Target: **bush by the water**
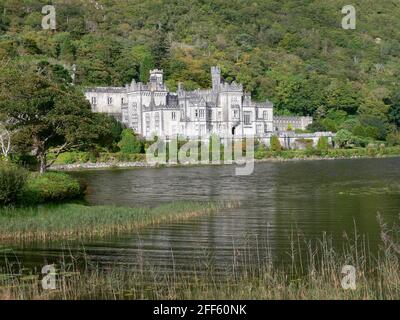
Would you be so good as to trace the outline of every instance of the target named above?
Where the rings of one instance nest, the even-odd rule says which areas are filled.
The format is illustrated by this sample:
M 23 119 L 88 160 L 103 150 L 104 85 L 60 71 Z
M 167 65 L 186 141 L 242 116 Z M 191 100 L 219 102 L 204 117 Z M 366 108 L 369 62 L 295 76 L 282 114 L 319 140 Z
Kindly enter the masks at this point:
M 274 136 L 271 136 L 270 141 L 270 149 L 273 151 L 281 151 L 282 149 L 282 147 L 280 143 L 279 139 L 276 135 L 272 135 Z
M 122 153 L 132 153 L 137 154 L 144 153 L 144 141 L 138 138 L 138 136 L 130 129 L 124 129 L 122 132 L 121 137 L 121 141 L 119 142 L 119 146 Z
M 79 182 L 68 174 L 55 172 L 48 172 L 41 175 L 34 173 L 28 178 L 24 194 L 23 204 L 32 204 L 48 202 L 57 202 L 79 198 L 82 194 L 82 189 Z
M 12 164 L 4 163 L 0 163 L 0 205 L 11 205 L 15 204 L 21 200 L 28 173 L 25 169 L 19 167 Z

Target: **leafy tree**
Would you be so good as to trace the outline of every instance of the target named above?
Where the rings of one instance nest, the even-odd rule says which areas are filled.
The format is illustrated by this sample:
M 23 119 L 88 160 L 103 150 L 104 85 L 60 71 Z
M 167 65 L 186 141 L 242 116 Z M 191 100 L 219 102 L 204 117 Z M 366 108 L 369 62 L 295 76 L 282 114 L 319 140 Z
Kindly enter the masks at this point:
M 156 68 L 161 68 L 165 65 L 165 61 L 169 58 L 170 47 L 168 41 L 168 36 L 166 32 L 161 28 L 156 32 L 156 36 L 153 44 L 151 49 L 153 58 L 154 58 Z
M 18 128 L 17 141 L 19 150 L 36 155 L 39 165 L 39 170 L 42 174 L 55 160 L 60 153 L 75 148 L 80 148 L 93 144 L 103 135 L 107 135 L 107 128 L 99 125 L 96 121 L 97 116 L 91 112 L 91 108 L 82 93 L 67 83 L 61 82 L 59 76 L 54 73 L 52 68 L 36 64 L 14 64 L 2 69 L 0 73 L 0 107 L 6 117 L 11 120 L 12 128 Z M 52 162 L 47 163 L 47 155 L 51 151 L 57 155 Z M 20 72 L 21 68 L 24 72 Z
M 353 140 L 353 136 L 351 132 L 347 130 L 343 129 L 342 129 L 337 132 L 335 138 L 334 136 L 334 141 L 336 145 L 340 148 L 350 147 Z
M 349 114 L 355 114 L 358 109 L 360 102 L 359 95 L 358 91 L 354 90 L 350 82 L 339 82 L 335 81 L 328 89 L 326 95 L 326 102 L 329 109 L 341 110 Z
M 111 152 L 115 152 L 119 150 L 118 144 L 121 139 L 121 135 L 125 127 L 122 123 L 118 121 L 112 116 L 102 113 L 94 113 L 93 116 L 95 122 L 99 128 L 103 128 L 104 132 L 99 132 L 98 138 L 94 140 L 95 144 L 93 147 L 99 146 L 105 148 Z
M 144 153 L 144 145 L 143 141 L 138 138 L 131 129 L 124 129 L 122 132 L 121 136 L 121 140 L 119 143 L 119 145 L 121 152 L 126 153 Z
M 389 121 L 396 125 L 398 127 L 400 127 L 400 93 L 396 92 L 391 98 L 388 102 L 390 106 L 389 108 L 388 115 Z
M 144 83 L 147 83 L 149 80 L 149 72 L 155 67 L 153 57 L 150 55 L 148 54 L 144 56 L 140 64 L 140 81 Z

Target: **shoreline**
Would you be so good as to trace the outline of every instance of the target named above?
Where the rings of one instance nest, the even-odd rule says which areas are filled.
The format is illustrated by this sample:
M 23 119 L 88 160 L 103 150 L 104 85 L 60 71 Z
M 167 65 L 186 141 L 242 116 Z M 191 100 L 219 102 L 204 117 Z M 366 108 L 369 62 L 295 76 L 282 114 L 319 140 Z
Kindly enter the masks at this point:
M 76 171 L 85 170 L 108 169 L 123 169 L 146 168 L 174 168 L 196 166 L 212 166 L 235 165 L 241 165 L 234 162 L 230 164 L 221 162 L 217 164 L 209 163 L 195 163 L 163 164 L 152 164 L 141 161 L 134 162 L 99 162 L 95 163 L 89 162 L 85 163 L 61 164 L 52 165 L 48 170 L 55 171 Z M 340 156 L 336 157 L 322 156 L 296 157 L 292 158 L 274 157 L 262 159 L 255 159 L 254 163 L 261 163 L 272 162 L 277 163 L 286 162 L 309 161 L 321 161 L 328 160 L 326 161 L 340 160 L 367 159 L 399 158 L 400 154 L 396 155 L 390 155 L 362 156 L 358 155 L 350 156 Z

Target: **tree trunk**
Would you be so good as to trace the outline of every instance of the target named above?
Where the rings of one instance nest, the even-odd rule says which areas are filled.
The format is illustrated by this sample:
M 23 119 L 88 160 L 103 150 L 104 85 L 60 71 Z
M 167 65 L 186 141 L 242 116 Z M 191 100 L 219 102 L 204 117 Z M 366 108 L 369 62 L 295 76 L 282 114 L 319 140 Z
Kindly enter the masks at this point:
M 47 168 L 47 165 L 46 156 L 44 152 L 39 152 L 37 156 L 37 158 L 39 162 L 39 170 L 40 174 L 46 173 L 45 172 Z

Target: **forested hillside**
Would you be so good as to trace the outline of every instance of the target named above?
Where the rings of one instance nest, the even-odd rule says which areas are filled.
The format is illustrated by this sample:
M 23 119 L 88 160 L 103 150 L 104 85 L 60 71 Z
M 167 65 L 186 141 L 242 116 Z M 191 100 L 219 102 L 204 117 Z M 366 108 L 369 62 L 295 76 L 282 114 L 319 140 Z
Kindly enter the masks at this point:
M 242 82 L 257 100 L 269 99 L 274 102 L 279 113 L 311 115 L 316 119 L 313 129 L 351 132 L 354 141 L 363 144 L 367 139 L 386 140 L 391 144 L 400 143 L 397 127 L 400 123 L 400 94 L 398 89 L 400 70 L 400 2 L 396 0 L 375 1 L 371 0 L 353 0 L 351 4 L 357 8 L 357 30 L 345 30 L 341 28 L 342 8 L 349 1 L 333 0 L 103 0 L 53 0 L 57 10 L 57 32 L 41 30 L 42 6 L 52 2 L 35 0 L 0 0 L 0 61 L 20 59 L 35 62 L 46 60 L 51 63 L 61 65 L 69 70 L 76 63 L 76 85 L 123 85 L 133 79 L 146 81 L 149 69 L 156 67 L 164 69 L 169 88 L 174 90 L 180 81 L 187 89 L 210 86 L 210 65 L 220 65 L 225 80 Z

